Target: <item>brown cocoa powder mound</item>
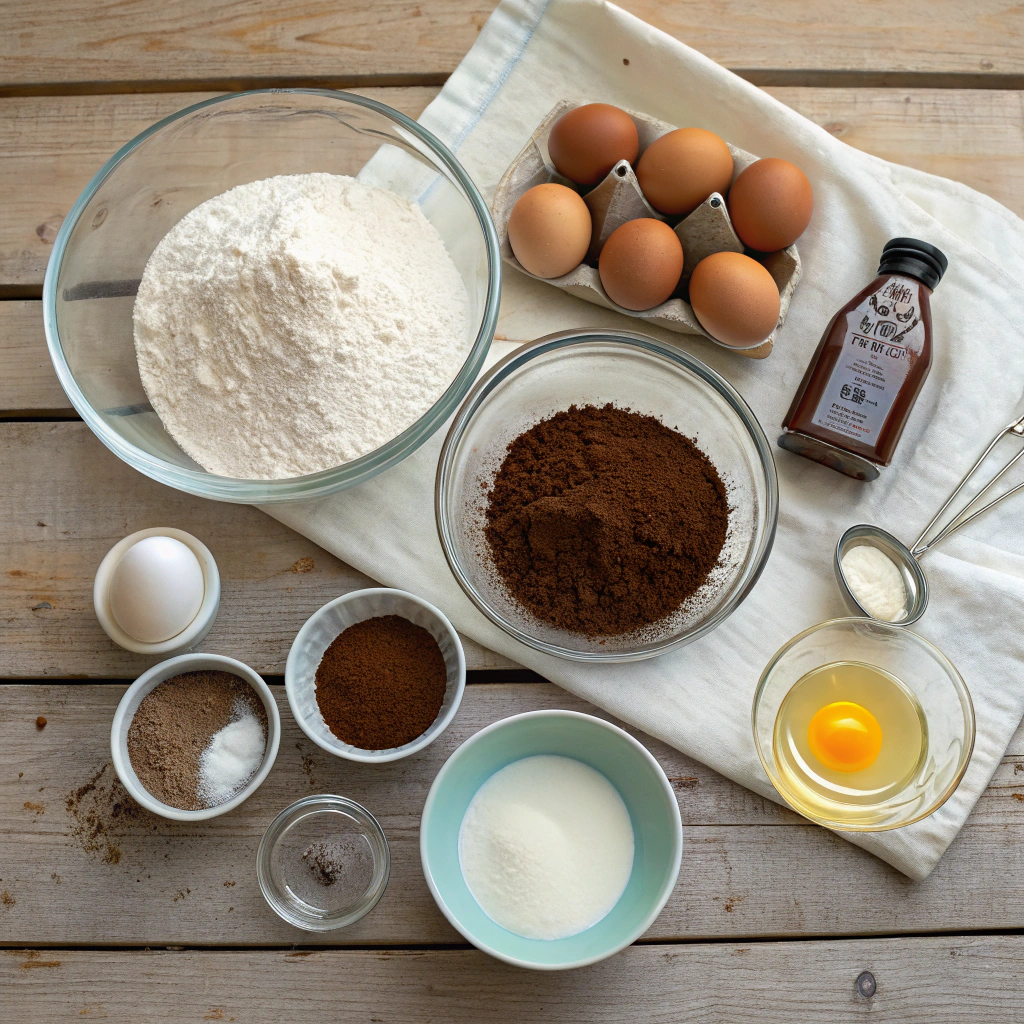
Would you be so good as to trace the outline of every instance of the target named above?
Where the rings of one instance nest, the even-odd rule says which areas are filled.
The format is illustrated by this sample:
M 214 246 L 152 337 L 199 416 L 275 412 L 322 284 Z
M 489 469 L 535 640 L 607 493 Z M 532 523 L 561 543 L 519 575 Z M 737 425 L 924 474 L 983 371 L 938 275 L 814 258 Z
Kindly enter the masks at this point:
M 267 733 L 266 710 L 262 701 L 246 681 L 228 672 L 208 670 L 181 674 L 158 684 L 141 702 L 129 727 L 127 745 L 131 764 L 144 788 L 158 800 L 182 810 L 200 810 L 208 805 L 199 798 L 200 758 L 215 734 L 233 719 L 239 702 L 245 703 L 260 720 L 265 737 Z
M 315 674 L 315 697 L 325 722 L 336 738 L 360 749 L 379 750 L 402 746 L 423 734 L 435 720 L 445 697 L 447 673 L 442 652 L 433 636 L 427 630 L 396 614 L 368 619 L 346 628 L 327 648 Z
M 563 629 L 593 637 L 627 634 L 668 616 L 700 588 L 718 561 L 727 533 L 729 509 L 726 490 L 714 465 L 694 442 L 654 418 L 609 406 L 573 406 L 535 425 L 512 442 L 487 497 L 485 534 L 496 568 L 511 594 L 537 617 Z

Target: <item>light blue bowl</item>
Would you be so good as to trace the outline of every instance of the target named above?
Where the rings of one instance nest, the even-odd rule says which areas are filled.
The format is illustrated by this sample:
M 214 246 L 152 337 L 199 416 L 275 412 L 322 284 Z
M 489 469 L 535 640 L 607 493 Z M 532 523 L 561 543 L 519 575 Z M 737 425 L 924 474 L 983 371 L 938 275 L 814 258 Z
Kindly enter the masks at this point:
M 451 924 L 478 949 L 517 966 L 547 970 L 576 968 L 604 959 L 635 941 L 649 928 L 671 895 L 680 867 L 682 847 L 681 819 L 673 791 L 660 765 L 645 747 L 621 729 L 595 717 L 564 710 L 528 712 L 496 722 L 478 732 L 454 752 L 437 775 L 426 800 L 421 822 L 420 845 L 424 875 L 435 901 Z M 541 754 L 560 755 L 578 760 L 601 772 L 618 790 L 629 812 L 634 833 L 635 849 L 632 873 L 621 899 L 606 917 L 582 933 L 555 941 L 524 938 L 495 923 L 478 905 L 462 876 L 458 848 L 460 827 L 467 808 L 480 786 L 497 771 L 518 759 Z

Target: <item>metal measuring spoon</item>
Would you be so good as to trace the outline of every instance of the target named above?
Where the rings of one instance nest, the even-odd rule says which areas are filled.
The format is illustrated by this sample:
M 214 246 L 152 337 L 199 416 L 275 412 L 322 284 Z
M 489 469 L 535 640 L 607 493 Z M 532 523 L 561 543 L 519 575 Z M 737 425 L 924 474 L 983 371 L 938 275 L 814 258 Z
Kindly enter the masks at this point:
M 891 534 L 874 525 L 862 524 L 851 527 L 843 534 L 836 547 L 833 560 L 835 576 L 845 603 L 852 613 L 874 618 L 858 601 L 844 574 L 841 563 L 844 556 L 851 548 L 865 544 L 878 548 L 895 564 L 903 580 L 906 598 L 903 612 L 893 623 L 907 626 L 919 620 L 926 610 L 929 598 L 928 584 L 923 569 L 911 550 Z
M 834 571 L 840 590 L 849 609 L 856 614 L 874 618 L 857 600 L 843 572 L 841 562 L 846 552 L 857 545 L 868 544 L 880 549 L 896 566 L 903 579 L 906 595 L 906 602 L 903 613 L 893 624 L 908 625 L 919 620 L 927 608 L 929 598 L 928 583 L 918 558 L 953 533 L 1024 487 L 1024 482 L 1017 484 L 975 511 L 970 511 L 985 493 L 1024 456 L 1024 447 L 1014 455 L 937 534 L 927 540 L 930 532 L 1003 437 L 1009 435 L 1024 439 L 1024 417 L 1012 422 L 996 435 L 926 526 L 910 549 L 888 532 L 878 527 L 865 524 L 850 527 L 838 541 L 833 557 Z

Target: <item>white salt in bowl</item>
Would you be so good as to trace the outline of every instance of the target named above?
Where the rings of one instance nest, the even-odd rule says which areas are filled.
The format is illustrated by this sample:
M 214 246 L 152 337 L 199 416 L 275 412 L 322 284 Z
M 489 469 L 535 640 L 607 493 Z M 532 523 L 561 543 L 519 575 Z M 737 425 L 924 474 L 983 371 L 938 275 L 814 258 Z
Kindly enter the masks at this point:
M 395 589 L 376 588 L 351 592 L 321 607 L 305 623 L 294 640 L 287 659 L 285 674 L 286 693 L 292 713 L 303 732 L 320 747 L 337 756 L 355 761 L 381 763 L 406 757 L 428 746 L 446 729 L 456 714 L 465 689 L 466 669 L 462 644 L 452 624 L 439 609 L 412 594 Z M 400 616 L 427 630 L 439 644 L 447 672 L 446 692 L 438 716 L 425 732 L 407 744 L 390 749 L 370 750 L 347 745 L 333 734 L 323 719 L 315 695 L 316 671 L 328 647 L 338 635 L 350 626 L 368 619 L 392 614 Z
M 277 703 L 270 689 L 258 673 L 243 663 L 225 656 L 196 653 L 180 655 L 157 664 L 141 675 L 126 691 L 116 709 L 111 728 L 111 755 L 116 774 L 131 797 L 145 809 L 168 819 L 193 822 L 217 817 L 236 808 L 258 789 L 271 770 L 279 749 L 281 726 Z M 230 799 L 218 805 L 198 810 L 185 810 L 163 803 L 145 789 L 132 766 L 127 747 L 128 732 L 133 718 L 143 699 L 162 682 L 184 673 L 199 671 L 223 671 L 238 677 L 247 682 L 261 699 L 267 714 L 267 735 L 263 760 L 258 770 L 244 787 Z

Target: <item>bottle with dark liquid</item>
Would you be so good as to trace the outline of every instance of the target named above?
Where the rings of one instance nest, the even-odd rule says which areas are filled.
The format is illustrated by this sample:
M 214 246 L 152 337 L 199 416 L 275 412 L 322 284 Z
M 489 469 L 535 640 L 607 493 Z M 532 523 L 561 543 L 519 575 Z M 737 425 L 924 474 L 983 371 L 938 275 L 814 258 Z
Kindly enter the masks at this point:
M 876 480 L 880 468 L 888 466 L 931 365 L 931 325 L 930 296 L 947 268 L 947 259 L 937 247 L 913 238 L 894 238 L 884 246 L 877 277 L 834 316 L 825 331 L 783 423 L 784 432 L 778 442 L 781 447 L 860 480 Z

